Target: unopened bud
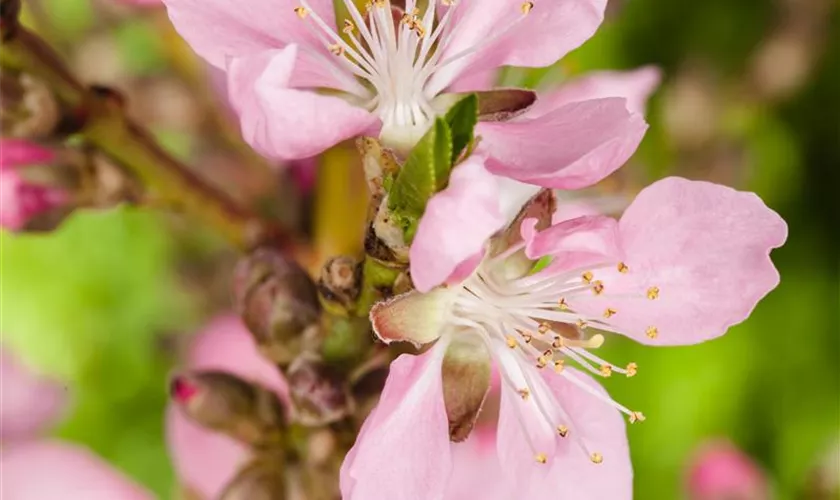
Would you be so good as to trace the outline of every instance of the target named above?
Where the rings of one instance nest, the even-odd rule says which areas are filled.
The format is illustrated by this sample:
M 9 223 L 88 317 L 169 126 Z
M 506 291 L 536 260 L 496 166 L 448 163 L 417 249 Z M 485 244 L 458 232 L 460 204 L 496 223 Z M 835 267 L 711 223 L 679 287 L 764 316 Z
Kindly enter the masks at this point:
M 318 285 L 318 289 L 323 300 L 328 308 L 349 311 L 353 309 L 361 288 L 361 264 L 350 256 L 339 256 L 331 259 L 323 266 Z
M 448 347 L 442 365 L 442 374 L 445 405 L 449 422 L 450 438 L 454 442 L 460 442 L 466 439 L 471 433 L 490 387 L 491 367 L 490 355 L 478 335 L 465 335 L 451 343 Z
M 765 474 L 752 459 L 732 444 L 725 441 L 706 443 L 696 455 L 689 469 L 687 488 L 690 500 L 711 500 L 725 498 L 735 500 L 763 500 L 768 498 L 769 491 L 768 482 Z
M 339 420 L 347 415 L 352 409 L 352 400 L 343 377 L 331 371 L 329 367 L 317 359 L 306 357 L 300 357 L 290 366 L 287 376 L 291 396 L 297 410 L 296 419 L 306 425 L 322 425 Z
M 68 214 L 72 204 L 71 195 L 67 192 L 50 184 L 50 179 L 33 179 L 31 175 L 24 175 L 38 164 L 50 163 L 55 159 L 52 151 L 24 140 L 10 139 L 1 139 L 0 144 L 0 227 L 14 231 L 35 229 L 51 229 Z
M 321 310 L 316 285 L 305 271 L 297 263 L 273 249 L 261 248 L 244 257 L 239 263 L 235 271 L 233 284 L 236 307 L 264 355 L 282 366 L 288 365 L 303 349 L 304 341 L 318 333 Z
M 274 459 L 268 458 L 257 458 L 238 473 L 219 496 L 219 500 L 285 500 L 287 497 L 285 476 L 286 472 L 282 458 L 278 456 Z
M 278 443 L 282 437 L 282 431 L 285 426 L 285 416 L 283 408 L 275 393 L 266 389 L 246 382 L 231 374 L 215 371 L 201 371 L 176 376 L 171 380 L 170 389 L 171 397 L 188 417 L 207 428 L 226 433 L 238 440 L 253 446 L 264 446 Z

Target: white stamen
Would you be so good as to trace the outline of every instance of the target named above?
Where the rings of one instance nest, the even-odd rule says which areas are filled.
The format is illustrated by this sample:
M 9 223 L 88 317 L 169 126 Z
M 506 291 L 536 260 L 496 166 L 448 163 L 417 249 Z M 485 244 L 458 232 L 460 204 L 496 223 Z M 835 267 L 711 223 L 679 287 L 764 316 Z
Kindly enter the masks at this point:
M 320 54 L 318 58 L 352 93 L 364 99 L 363 106 L 379 115 L 383 123 L 383 135 L 392 130 L 396 140 L 409 139 L 422 134 L 437 114 L 431 102 L 442 89 L 429 88 L 430 77 L 441 68 L 472 55 L 505 34 L 524 17 L 525 9 L 511 9 L 511 22 L 504 28 L 475 44 L 443 59 L 456 30 L 454 13 L 459 3 L 448 1 L 440 2 L 448 8 L 435 23 L 438 0 L 429 0 L 424 13 L 420 14 L 416 0 L 407 0 L 405 14 L 395 27 L 390 0 L 376 0 L 369 2 L 367 16 L 362 15 L 353 0 L 343 0 L 352 21 L 346 21 L 343 37 L 313 9 L 310 0 L 300 0 L 300 7 L 295 9 L 299 17 L 333 55 L 332 62 Z M 368 87 L 359 85 L 359 80 Z

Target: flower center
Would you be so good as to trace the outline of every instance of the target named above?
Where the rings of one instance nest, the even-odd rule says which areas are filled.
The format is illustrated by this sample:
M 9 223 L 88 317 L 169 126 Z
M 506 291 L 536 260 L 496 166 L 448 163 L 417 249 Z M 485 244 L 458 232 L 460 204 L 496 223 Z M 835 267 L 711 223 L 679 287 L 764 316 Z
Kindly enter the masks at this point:
M 430 0 L 424 14 L 417 7 L 417 0 L 407 0 L 405 13 L 392 8 L 390 0 L 373 0 L 366 3 L 364 17 L 352 0 L 343 0 L 351 18 L 343 20 L 342 37 L 312 9 L 307 0 L 301 0 L 301 6 L 294 9 L 301 19 L 313 21 L 307 24 L 335 57 L 334 61 L 323 61 L 330 65 L 333 74 L 350 72 L 366 85 L 348 85 L 348 91 L 363 100 L 365 107 L 380 116 L 383 123 L 383 135 L 393 129 L 402 129 L 419 137 L 427 128 L 437 113 L 431 101 L 442 89 L 430 85 L 430 79 L 438 71 L 473 54 L 506 33 L 533 8 L 533 2 L 526 2 L 511 14 L 511 22 L 507 27 L 456 53 L 443 57 L 456 29 L 453 15 L 459 4 L 452 0 L 439 0 L 446 11 L 436 19 L 438 0 Z
M 606 264 L 571 270 L 555 270 L 550 267 L 540 272 L 511 280 L 502 279 L 497 266 L 509 253 L 485 260 L 474 274 L 462 283 L 453 310 L 455 322 L 481 332 L 497 357 L 513 357 L 523 373 L 532 372 L 534 367 L 539 370 L 549 369 L 599 400 L 627 415 L 631 423 L 645 420 L 644 414 L 627 408 L 564 369 L 569 361 L 589 372 L 606 378 L 617 372 L 631 378 L 638 371 L 635 362 L 621 368 L 588 351 L 602 346 L 605 336 L 597 334 L 586 337 L 587 328 L 616 331 L 607 320 L 619 312 L 615 308 L 607 307 L 600 318 L 574 311 L 568 304 L 604 295 L 607 289 L 604 281 L 597 279 L 598 275 L 611 269 L 615 274 L 627 273 L 629 269 L 624 263 Z M 549 395 L 542 394 L 543 401 L 537 407 L 545 422 L 555 428 L 559 437 L 566 437 L 574 423 L 563 417 L 561 403 Z M 532 379 L 506 375 L 502 368 L 503 381 L 512 387 L 525 402 L 539 389 Z M 595 464 L 604 460 L 599 453 L 589 450 L 583 440 L 575 440 Z M 658 287 L 649 287 L 641 298 L 655 301 L 659 293 Z M 536 462 L 545 463 L 545 454 L 534 448 Z

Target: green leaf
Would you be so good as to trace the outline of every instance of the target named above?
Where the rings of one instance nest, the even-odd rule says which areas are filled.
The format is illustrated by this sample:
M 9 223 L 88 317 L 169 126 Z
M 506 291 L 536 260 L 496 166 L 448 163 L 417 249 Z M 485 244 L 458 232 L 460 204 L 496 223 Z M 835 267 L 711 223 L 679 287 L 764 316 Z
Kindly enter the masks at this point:
M 438 118 L 429 130 L 412 150 L 390 189 L 388 207 L 402 226 L 409 240 L 416 229 L 416 224 L 423 213 L 429 198 L 447 186 L 452 164 L 453 140 L 451 128 L 443 119 Z
M 470 94 L 454 105 L 446 114 L 446 120 L 452 132 L 452 164 L 454 164 L 464 151 L 472 144 L 474 137 L 474 129 L 478 120 L 478 97 L 474 94 Z

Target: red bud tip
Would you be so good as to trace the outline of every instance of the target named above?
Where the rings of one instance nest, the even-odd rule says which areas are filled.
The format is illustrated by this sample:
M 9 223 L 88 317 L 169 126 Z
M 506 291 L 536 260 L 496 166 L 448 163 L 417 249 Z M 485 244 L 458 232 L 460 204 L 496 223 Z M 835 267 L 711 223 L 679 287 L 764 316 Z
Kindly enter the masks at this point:
M 171 381 L 170 391 L 171 395 L 181 404 L 186 404 L 199 392 L 198 388 L 184 377 L 178 376 Z

